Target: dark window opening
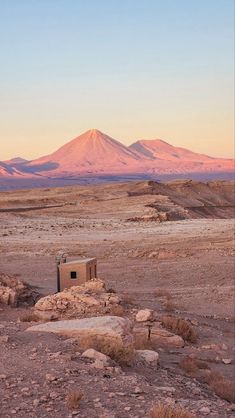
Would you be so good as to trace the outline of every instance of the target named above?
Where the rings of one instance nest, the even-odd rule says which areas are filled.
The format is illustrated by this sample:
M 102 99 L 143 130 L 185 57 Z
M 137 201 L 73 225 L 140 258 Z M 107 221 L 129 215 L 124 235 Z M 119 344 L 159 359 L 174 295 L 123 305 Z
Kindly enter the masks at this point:
M 92 279 L 92 267 L 90 267 L 90 279 Z
M 95 264 L 95 278 L 97 278 L 97 266 Z
M 76 279 L 77 277 L 77 272 L 73 271 L 71 271 L 70 274 L 70 278 L 72 279 Z

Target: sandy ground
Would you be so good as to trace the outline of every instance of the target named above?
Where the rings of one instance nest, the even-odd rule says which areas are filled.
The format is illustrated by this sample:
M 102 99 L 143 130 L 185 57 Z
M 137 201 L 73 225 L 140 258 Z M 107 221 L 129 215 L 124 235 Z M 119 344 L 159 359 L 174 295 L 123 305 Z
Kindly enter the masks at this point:
M 70 260 L 81 256 L 98 257 L 98 276 L 106 281 L 107 287 L 112 287 L 121 294 L 128 294 L 137 308 L 144 307 L 154 308 L 160 314 L 163 308 L 154 295 L 155 288 L 165 288 L 171 293 L 177 310 L 183 317 L 198 320 L 200 338 L 196 349 L 203 345 L 225 343 L 228 348 L 227 357 L 233 356 L 234 287 L 234 219 L 191 219 L 163 222 L 132 222 L 127 219 L 137 215 L 151 215 L 156 212 L 147 205 L 155 201 L 155 197 L 150 195 L 127 197 L 115 193 L 106 195 L 101 187 L 94 200 L 92 191 L 84 194 L 77 188 L 71 190 L 71 195 L 66 191 L 66 203 L 63 189 L 58 189 L 57 198 L 46 196 L 49 192 L 41 192 L 33 198 L 28 192 L 3 194 L 0 199 L 0 208 L 11 208 L 35 206 L 45 198 L 44 204 L 57 204 L 62 202 L 64 206 L 28 211 L 4 212 L 0 213 L 0 271 L 20 278 L 39 287 L 39 291 L 43 294 L 53 293 L 56 289 L 55 254 L 61 249 L 68 253 Z M 1 316 L 5 326 L 9 327 L 9 335 L 14 335 L 14 326 L 19 334 L 19 341 L 15 343 L 17 347 L 24 341 L 22 326 L 14 325 L 20 312 L 11 310 Z M 165 368 L 173 371 L 177 362 L 174 353 L 162 353 L 162 361 Z M 234 363 L 225 365 L 220 361 L 215 361 L 215 369 L 231 378 L 234 372 Z M 118 417 L 134 416 L 139 417 L 146 417 L 146 407 L 132 415 L 124 410 L 122 405 Z M 58 338 L 53 336 L 47 343 L 52 351 L 57 351 L 62 344 Z M 234 416 L 222 411 L 218 405 L 211 417 Z M 49 411 L 35 415 L 40 417 L 55 416 Z M 34 416 L 32 411 L 25 415 L 18 416 Z M 12 317 L 12 325 L 6 321 Z M 64 411 L 60 416 L 68 416 Z M 153 373 L 150 380 L 155 378 Z M 10 415 L 0 415 L 6 417 Z
M 234 270 L 234 219 L 224 220 L 199 219 L 160 223 L 136 223 L 126 222 L 116 219 L 82 219 L 64 218 L 53 213 L 42 216 L 31 212 L 30 215 L 12 214 L 1 214 L 0 222 L 1 238 L 0 242 L 1 250 L 0 271 L 17 276 L 39 287 L 43 294 L 55 291 L 56 280 L 55 265 L 55 254 L 61 249 L 68 253 L 70 258 L 74 259 L 78 256 L 94 256 L 98 258 L 98 275 L 106 281 L 108 285 L 119 291 L 131 293 L 141 301 L 144 295 L 151 294 L 156 287 L 166 288 L 171 292 L 180 308 L 207 315 L 215 315 L 225 317 L 233 316 L 234 312 L 233 300 Z

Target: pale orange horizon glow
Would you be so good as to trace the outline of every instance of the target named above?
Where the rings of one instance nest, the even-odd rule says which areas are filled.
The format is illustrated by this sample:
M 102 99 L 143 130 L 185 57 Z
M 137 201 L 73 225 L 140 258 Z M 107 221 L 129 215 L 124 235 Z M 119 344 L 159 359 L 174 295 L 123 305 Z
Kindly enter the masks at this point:
M 162 139 L 175 146 L 184 147 L 196 152 L 218 157 L 234 158 L 234 0 L 223 1 L 185 0 L 168 2 L 153 0 L 147 2 L 132 0 L 117 2 L 108 0 L 34 1 L 22 0 L 13 2 L 3 2 L 0 15 L 1 40 L 0 73 L 0 161 L 19 156 L 28 159 L 33 159 L 50 153 L 87 130 L 95 128 L 128 145 L 140 139 Z
M 86 123 L 78 124 L 78 128 L 75 127 L 71 128 L 71 124 L 67 127 L 65 123 L 60 123 L 59 126 L 51 126 L 48 124 L 37 126 L 36 122 L 28 125 L 19 131 L 16 138 L 13 128 L 9 128 L 2 135 L 4 141 L 1 145 L 0 161 L 6 160 L 16 157 L 21 157 L 29 160 L 37 158 L 51 153 L 72 139 L 78 136 L 87 130 L 95 128 L 118 140 L 127 146 L 140 139 L 162 139 L 174 146 L 183 147 L 199 153 L 205 154 L 216 157 L 231 158 L 235 157 L 233 125 L 233 117 L 230 117 L 230 121 L 226 120 L 226 125 L 220 124 L 213 125 L 213 120 L 209 119 L 204 121 L 203 130 L 201 130 L 201 125 L 189 123 L 183 125 L 183 129 L 179 126 L 180 122 L 171 123 L 170 126 L 165 122 L 159 123 L 155 127 L 148 123 L 136 123 L 126 122 L 124 125 L 114 126 L 110 123 Z

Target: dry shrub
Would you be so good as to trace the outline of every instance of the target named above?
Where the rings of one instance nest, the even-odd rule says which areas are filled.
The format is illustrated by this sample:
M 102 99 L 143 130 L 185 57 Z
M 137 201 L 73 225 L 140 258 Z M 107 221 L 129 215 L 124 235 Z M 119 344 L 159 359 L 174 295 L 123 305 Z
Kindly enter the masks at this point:
M 226 400 L 232 403 L 235 403 L 235 381 L 230 380 L 224 377 L 221 373 L 211 372 L 207 377 L 206 381 L 214 392 L 221 398 Z
M 167 299 L 164 305 L 165 309 L 167 312 L 171 312 L 175 310 L 176 308 L 175 304 L 174 303 L 171 299 Z
M 115 316 L 124 316 L 125 312 L 124 307 L 120 305 L 113 305 L 112 307 L 112 304 L 109 310 L 109 314 Z
M 80 407 L 80 404 L 83 398 L 84 398 L 84 394 L 80 391 L 76 390 L 71 390 L 67 395 L 67 399 L 66 397 L 67 403 L 68 408 L 72 410 L 77 409 Z
M 92 348 L 108 356 L 113 360 L 119 364 L 119 365 L 128 366 L 132 365 L 135 359 L 135 354 L 134 345 L 132 344 L 125 345 L 120 341 L 111 338 L 98 336 L 94 336 L 85 336 L 81 337 L 79 341 L 81 349 L 84 350 Z
M 163 297 L 165 298 L 164 305 L 166 311 L 171 312 L 175 310 L 176 308 L 175 303 L 173 302 L 171 293 L 167 290 L 162 288 L 158 288 L 154 290 L 154 296 L 157 297 Z
M 116 290 L 112 288 L 108 288 L 107 290 L 107 294 L 108 293 L 116 294 Z
M 210 369 L 210 368 L 206 362 L 196 359 L 189 357 L 184 357 L 180 363 L 180 367 L 185 371 L 188 373 L 194 373 L 199 369 Z
M 121 297 L 123 305 L 125 306 L 126 305 L 133 305 L 134 303 L 133 297 L 132 297 L 128 294 L 123 294 Z
M 136 350 L 142 350 L 149 349 L 153 349 L 153 346 L 151 342 L 152 341 L 147 338 L 147 335 L 145 336 L 139 334 L 135 334 L 134 337 L 134 346 Z
M 164 405 L 164 404 L 159 403 L 155 405 L 154 405 L 149 412 L 149 418 L 195 418 L 195 415 L 183 408 L 168 405 Z
M 214 382 L 212 381 L 216 381 L 220 380 L 220 381 L 224 379 L 224 376 L 220 373 L 212 371 L 212 372 L 208 374 L 205 378 L 205 382 L 209 385 L 210 385 Z
M 181 318 L 168 315 L 170 316 L 164 316 L 161 318 L 161 322 L 163 326 L 164 327 L 168 330 L 178 335 L 179 335 L 186 341 L 194 343 L 196 342 L 197 338 L 196 334 L 192 326 L 185 320 Z
M 167 299 L 171 299 L 172 297 L 169 291 L 165 289 L 161 288 L 158 288 L 153 291 L 155 292 L 153 292 L 155 297 L 166 297 Z
M 213 383 L 211 386 L 211 387 L 219 397 L 228 401 L 232 403 L 235 403 L 235 381 L 232 381 L 224 378 L 222 381 L 213 382 Z
M 39 321 L 39 319 L 35 313 L 33 312 L 28 312 L 24 314 L 20 317 L 20 321 L 23 322 L 35 322 Z

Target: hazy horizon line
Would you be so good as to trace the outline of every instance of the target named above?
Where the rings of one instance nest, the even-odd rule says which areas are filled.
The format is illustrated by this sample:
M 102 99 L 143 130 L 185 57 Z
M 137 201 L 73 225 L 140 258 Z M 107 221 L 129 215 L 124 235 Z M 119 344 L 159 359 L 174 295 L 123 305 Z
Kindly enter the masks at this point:
M 230 159 L 235 159 L 235 148 L 234 151 L 233 156 L 227 156 L 215 155 L 202 151 L 194 150 L 192 147 L 178 144 L 173 144 L 171 139 L 167 139 L 157 136 L 154 138 L 144 137 L 142 136 L 134 140 L 127 144 L 121 139 L 114 136 L 100 129 L 96 128 L 92 128 L 86 130 L 66 141 L 62 143 L 58 143 L 57 147 L 48 152 L 47 151 L 43 152 L 43 150 L 38 156 L 38 153 L 28 158 L 24 153 L 22 154 L 16 153 L 0 160 L 0 161 L 5 162 L 17 158 L 21 158 L 29 161 L 49 155 L 55 152 L 62 147 L 68 143 L 81 136 L 91 131 L 96 131 L 108 136 L 113 139 L 119 142 L 123 145 L 128 148 L 129 147 L 136 142 L 144 140 L 145 141 L 158 141 L 156 140 L 162 141 L 176 148 L 180 148 L 187 149 L 195 153 L 199 154 L 206 155 L 213 158 Z

